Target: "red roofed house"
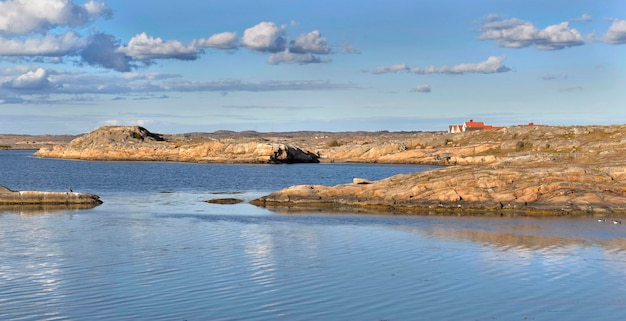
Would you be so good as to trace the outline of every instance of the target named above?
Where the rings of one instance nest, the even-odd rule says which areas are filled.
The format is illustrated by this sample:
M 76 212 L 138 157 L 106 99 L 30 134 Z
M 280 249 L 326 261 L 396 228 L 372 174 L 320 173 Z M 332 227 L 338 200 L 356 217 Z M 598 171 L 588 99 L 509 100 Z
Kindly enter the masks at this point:
M 463 127 L 463 132 L 468 131 L 480 130 L 484 130 L 485 129 L 485 125 L 484 122 L 474 122 L 471 118 L 468 122 L 464 122 Z
M 476 122 L 472 120 L 474 119 L 471 119 L 467 122 L 465 122 L 461 125 L 451 125 L 450 124 L 448 133 L 459 133 L 468 131 L 489 130 L 496 130 L 501 129 L 506 127 L 502 126 L 497 126 L 487 125 L 486 126 L 484 122 Z
M 450 125 L 449 128 L 449 133 L 459 133 L 463 132 L 463 126 L 461 125 Z

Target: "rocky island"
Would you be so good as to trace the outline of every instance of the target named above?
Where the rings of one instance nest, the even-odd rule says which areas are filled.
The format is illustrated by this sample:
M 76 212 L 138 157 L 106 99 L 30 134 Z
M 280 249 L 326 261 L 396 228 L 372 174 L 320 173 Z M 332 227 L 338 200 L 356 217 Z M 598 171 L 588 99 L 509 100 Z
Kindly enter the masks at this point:
M 346 162 L 443 165 L 440 169 L 396 176 L 373 182 L 360 179 L 333 187 L 305 185 L 291 187 L 253 201 L 255 205 L 288 209 L 319 207 L 330 208 L 369 208 L 378 210 L 429 213 L 468 213 L 585 214 L 610 215 L 626 213 L 626 126 L 514 126 L 495 130 L 458 133 L 432 132 L 358 132 L 342 133 L 302 132 L 292 133 L 222 132 L 210 134 L 196 133 L 176 135 L 153 134 L 141 127 L 104 127 L 73 140 L 69 144 L 39 149 L 36 156 L 94 160 L 182 161 L 192 162 L 251 163 Z
M 68 144 L 42 148 L 36 152 L 34 156 L 86 160 L 119 161 L 167 161 L 209 163 L 310 163 L 318 161 L 318 156 L 302 149 L 293 144 L 273 141 L 267 139 L 247 137 L 237 139 L 226 137 L 220 138 L 199 134 L 167 135 L 155 134 L 140 126 L 104 126 L 88 134 L 74 139 Z
M 98 205 L 102 203 L 99 196 L 87 193 L 69 192 L 58 192 L 36 191 L 14 191 L 0 185 L 0 206 L 25 205 Z

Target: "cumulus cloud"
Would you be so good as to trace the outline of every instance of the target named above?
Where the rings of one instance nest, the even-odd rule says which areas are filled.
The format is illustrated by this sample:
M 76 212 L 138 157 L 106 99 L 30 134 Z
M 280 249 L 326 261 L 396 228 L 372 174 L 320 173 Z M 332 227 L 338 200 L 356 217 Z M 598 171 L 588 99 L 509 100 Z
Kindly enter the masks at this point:
M 3 83 L 3 87 L 12 89 L 23 90 L 39 90 L 47 88 L 50 84 L 48 78 L 49 74 L 45 69 L 41 68 L 37 68 L 37 69 L 29 71 L 10 80 L 10 81 Z
M 602 38 L 603 41 L 610 44 L 626 44 L 626 20 L 622 20 L 612 19 L 612 23 L 607 32 Z
M 273 53 L 267 60 L 268 64 L 275 65 L 283 63 L 292 64 L 299 64 L 322 63 L 327 63 L 332 60 L 328 57 L 321 58 L 309 53 L 291 53 L 288 49 L 281 52 Z
M 105 4 L 92 1 L 90 1 L 83 5 L 77 5 L 68 0 L 10 0 L 8 1 L 0 2 L 0 33 L 11 35 L 23 35 L 31 33 L 43 33 L 57 27 L 83 27 L 92 21 L 100 17 L 109 18 L 112 12 Z
M 411 72 L 417 74 L 453 74 L 476 73 L 482 73 L 487 74 L 509 72 L 511 69 L 503 65 L 504 58 L 502 57 L 491 56 L 485 61 L 478 63 L 466 63 L 453 66 L 436 66 L 418 67 L 411 69 Z
M 112 17 L 112 11 L 106 4 L 98 2 L 92 0 L 84 4 L 84 8 L 85 8 L 90 17 L 99 17 L 101 16 L 108 19 Z
M 114 36 L 105 34 L 95 34 L 91 39 L 90 43 L 81 53 L 82 60 L 88 64 L 94 66 L 100 66 L 108 69 L 112 69 L 121 72 L 127 72 L 132 70 L 132 59 L 124 53 L 117 51 L 120 46 L 118 39 L 117 41 Z
M 109 69 L 121 72 L 130 72 L 142 66 L 148 66 L 158 59 L 196 60 L 208 48 L 235 50 L 241 47 L 270 54 L 267 60 L 268 64 L 305 64 L 330 62 L 331 58 L 324 56 L 333 53 L 327 39 L 317 30 L 301 35 L 290 41 L 287 39 L 286 25 L 278 26 L 272 22 L 262 22 L 245 30 L 240 40 L 237 32 L 225 32 L 214 34 L 207 38 L 200 38 L 188 43 L 183 43 L 177 40 L 164 40 L 158 37 L 149 36 L 146 32 L 138 33 L 126 43 L 109 34 L 98 32 L 92 29 L 90 36 L 81 36 L 80 32 L 91 23 L 100 18 L 111 18 L 112 10 L 104 3 L 91 0 L 81 5 L 76 4 L 71 0 L 0 0 L 0 57 L 22 57 L 32 62 L 51 63 L 62 63 L 70 61 L 79 65 L 87 65 Z M 344 46 L 344 53 L 359 53 L 350 46 Z
M 378 67 L 372 71 L 372 73 L 377 74 L 394 73 L 398 72 L 409 71 L 410 69 L 407 64 L 395 64 L 390 66 L 384 67 Z
M 290 42 L 289 49 L 291 53 L 296 53 L 328 54 L 331 50 L 327 42 L 326 38 L 322 37 L 320 32 L 316 30 L 309 33 L 301 35 L 294 40 Z
M 278 52 L 284 50 L 286 46 L 285 32 L 284 27 L 279 27 L 272 22 L 262 22 L 254 26 L 245 30 L 241 41 L 241 45 L 250 49 L 260 51 Z
M 192 45 L 185 45 L 178 41 L 173 40 L 165 41 L 160 38 L 155 38 L 148 36 L 145 32 L 135 36 L 129 41 L 128 45 L 119 47 L 116 51 L 123 53 L 130 57 L 140 60 L 165 59 L 194 60 L 198 58 L 198 50 Z
M 73 32 L 69 32 L 60 35 L 48 34 L 42 37 L 33 37 L 22 40 L 9 39 L 0 36 L 0 55 L 7 56 L 38 56 L 55 57 L 73 54 L 87 46 L 88 40 L 80 37 Z
M 418 85 L 410 91 L 414 92 L 425 93 L 430 93 L 431 91 L 431 87 L 429 84 L 425 83 L 423 84 Z
M 531 23 L 516 18 L 505 20 L 493 20 L 484 24 L 481 28 L 482 33 L 479 38 L 482 40 L 495 40 L 499 47 L 514 48 L 522 48 L 532 46 L 541 50 L 554 50 L 563 49 L 569 47 L 583 45 L 584 41 L 579 31 L 569 27 L 569 22 L 563 22 L 555 25 L 551 25 L 541 30 L 536 27 Z
M 206 48 L 229 49 L 235 49 L 239 46 L 237 35 L 237 33 L 233 32 L 222 32 L 224 33 L 215 34 L 206 39 L 200 39 L 194 41 L 193 45 L 200 48 Z

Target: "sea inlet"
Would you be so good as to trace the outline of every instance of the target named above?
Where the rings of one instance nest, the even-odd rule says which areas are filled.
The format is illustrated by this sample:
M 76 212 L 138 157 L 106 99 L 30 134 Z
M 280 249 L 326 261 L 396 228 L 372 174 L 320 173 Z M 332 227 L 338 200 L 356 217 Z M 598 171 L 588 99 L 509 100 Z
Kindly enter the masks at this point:
M 245 202 L 295 184 L 333 185 L 351 182 L 354 177 L 376 180 L 396 174 L 430 169 L 422 166 L 346 164 L 238 165 L 139 162 L 90 162 L 35 158 L 30 151 L 0 151 L 0 184 L 16 190 L 80 191 L 99 195 L 104 204 L 89 209 L 0 207 L 0 320 L 626 320 L 626 224 L 612 224 L 610 217 L 600 223 L 597 217 L 534 218 L 519 216 L 426 216 L 344 213 L 340 214 L 317 211 L 281 215 Z M 225 197 L 245 200 L 238 204 L 208 204 L 206 200 Z

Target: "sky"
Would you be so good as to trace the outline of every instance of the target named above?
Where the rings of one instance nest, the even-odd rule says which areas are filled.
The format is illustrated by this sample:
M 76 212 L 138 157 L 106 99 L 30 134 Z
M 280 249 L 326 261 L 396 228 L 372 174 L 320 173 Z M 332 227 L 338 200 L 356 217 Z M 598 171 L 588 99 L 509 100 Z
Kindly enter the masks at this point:
M 441 131 L 470 119 L 503 126 L 532 122 L 549 125 L 626 124 L 626 7 L 621 0 L 387 0 L 383 1 L 321 0 L 184 0 L 170 1 L 138 0 L 0 0 L 0 133 L 29 134 L 84 134 L 104 125 L 139 125 L 157 133 L 211 132 L 221 130 L 273 132 L 284 131 Z

